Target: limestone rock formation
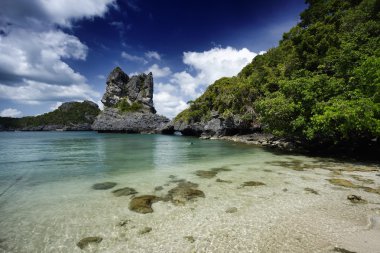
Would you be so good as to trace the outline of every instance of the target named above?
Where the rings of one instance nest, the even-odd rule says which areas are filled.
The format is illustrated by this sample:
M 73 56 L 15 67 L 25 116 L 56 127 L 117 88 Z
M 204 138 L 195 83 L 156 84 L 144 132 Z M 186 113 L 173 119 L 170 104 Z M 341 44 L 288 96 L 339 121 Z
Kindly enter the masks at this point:
M 107 107 L 115 107 L 120 101 L 124 99 L 130 104 L 137 103 L 141 103 L 143 111 L 149 111 L 153 113 L 157 113 L 153 105 L 153 77 L 151 72 L 147 75 L 143 73 L 139 75 L 130 77 L 125 73 L 117 66 L 109 75 L 106 82 L 106 91 L 101 101 Z
M 102 113 L 99 114 L 92 126 L 93 130 L 101 132 L 115 132 L 138 133 L 153 133 L 158 131 L 170 121 L 164 116 L 157 115 L 153 103 L 153 77 L 152 73 L 146 74 L 141 74 L 130 77 L 117 66 L 109 75 L 106 82 L 106 91 L 101 101 L 104 105 L 104 109 Z

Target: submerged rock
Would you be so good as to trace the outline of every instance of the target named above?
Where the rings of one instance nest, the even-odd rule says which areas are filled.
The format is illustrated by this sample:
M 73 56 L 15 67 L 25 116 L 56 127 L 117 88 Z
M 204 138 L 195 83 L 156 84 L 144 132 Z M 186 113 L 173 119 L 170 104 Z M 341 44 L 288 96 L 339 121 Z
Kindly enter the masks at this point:
M 157 188 L 156 186 L 154 190 L 156 191 L 160 191 L 164 189 L 163 186 L 157 186 Z
M 218 178 L 217 177 L 216 182 L 225 183 L 232 183 L 232 181 L 230 180 L 223 180 Z
M 362 196 L 354 195 L 348 195 L 347 198 L 349 200 L 353 203 L 358 204 L 364 204 L 368 202 L 360 197 Z
M 194 243 L 195 242 L 195 238 L 192 236 L 184 236 L 184 240 L 185 239 L 191 243 Z
M 345 179 L 339 179 L 333 178 L 335 179 L 328 179 L 329 182 L 334 185 L 350 188 L 358 188 L 359 186 L 354 184 L 350 181 Z
M 113 182 L 105 182 L 101 183 L 97 183 L 92 186 L 93 189 L 98 190 L 105 190 L 110 189 L 117 185 L 117 183 Z
M 138 193 L 134 188 L 124 187 L 126 188 L 124 188 L 117 189 L 113 191 L 111 192 L 115 195 L 114 196 L 118 197 L 122 196 L 126 196 Z
M 150 227 L 146 227 L 142 229 L 138 232 L 140 235 L 148 233 L 152 231 L 152 228 Z
M 246 181 L 248 182 L 244 182 L 242 185 L 242 187 L 251 186 L 262 186 L 266 185 L 265 183 L 257 181 Z
M 82 249 L 86 248 L 89 244 L 94 243 L 100 243 L 103 239 L 103 238 L 95 236 L 96 237 L 87 237 L 80 240 L 77 244 L 77 246 L 81 249 Z
M 173 183 L 183 183 L 187 181 L 184 179 L 173 179 L 168 182 Z
M 373 184 L 376 182 L 372 179 L 364 178 L 364 177 L 357 175 L 351 175 L 352 178 L 358 181 L 362 182 L 366 184 Z
M 235 213 L 239 210 L 235 207 L 232 207 L 227 209 L 224 211 L 227 213 Z
M 345 253 L 355 253 L 357 252 L 347 250 L 343 248 L 338 247 L 334 247 L 334 252 Z
M 204 199 L 205 195 L 204 192 L 200 190 L 194 188 L 198 187 L 198 185 L 194 183 L 190 182 L 186 182 L 184 183 L 180 183 L 174 188 L 168 191 L 168 196 L 167 194 L 166 199 L 171 201 L 172 203 L 177 204 L 183 204 L 188 201 L 199 197 L 203 197 Z
M 127 220 L 123 220 L 118 223 L 119 224 L 117 225 L 122 227 L 126 225 L 132 221 L 129 219 L 125 219 Z
M 194 173 L 199 177 L 204 178 L 205 178 L 209 179 L 215 177 L 218 172 L 216 171 L 211 171 L 199 170 Z
M 364 186 L 360 188 L 364 189 L 364 191 L 371 193 L 375 193 L 380 195 L 380 188 L 374 189 L 376 188 L 366 187 Z
M 144 195 L 136 197 L 135 197 L 130 201 L 129 208 L 132 211 L 144 214 L 153 212 L 152 204 L 160 200 L 160 198 L 156 196 L 152 195 Z
M 307 187 L 308 188 L 304 188 L 305 191 L 318 195 L 319 195 L 319 192 L 311 188 Z
M 225 167 L 213 168 L 212 167 L 211 171 L 219 173 L 219 172 L 223 172 L 230 171 L 232 170 L 228 168 L 224 166 Z

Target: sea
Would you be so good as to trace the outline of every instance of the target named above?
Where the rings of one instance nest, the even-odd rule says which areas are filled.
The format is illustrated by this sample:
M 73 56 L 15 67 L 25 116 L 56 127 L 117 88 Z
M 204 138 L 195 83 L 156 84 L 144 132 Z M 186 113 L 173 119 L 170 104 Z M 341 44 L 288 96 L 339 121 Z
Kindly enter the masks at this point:
M 94 132 L 0 132 L 0 252 L 32 253 L 39 252 L 331 252 L 337 247 L 357 252 L 380 252 L 380 228 L 379 224 L 380 202 L 378 194 L 362 190 L 366 185 L 375 189 L 380 186 L 379 165 L 284 153 L 256 146 L 221 140 L 203 140 L 193 137 L 140 134 L 102 134 Z M 153 195 L 164 199 L 169 191 L 183 182 L 192 182 L 195 188 L 203 192 L 204 196 L 179 203 L 160 201 L 152 204 L 153 212 L 142 214 L 129 209 L 132 198 L 144 195 Z M 125 187 L 134 188 L 137 194 L 116 197 L 112 191 Z M 328 180 L 336 178 L 348 180 L 359 187 L 349 188 L 333 184 Z M 363 204 L 351 203 L 346 197 L 351 194 L 360 195 L 367 203 Z M 94 189 L 93 185 L 110 181 L 116 185 L 109 189 Z M 80 248 L 77 243 L 88 237 L 102 238 Z M 201 177 L 199 171 L 216 171 L 215 176 Z

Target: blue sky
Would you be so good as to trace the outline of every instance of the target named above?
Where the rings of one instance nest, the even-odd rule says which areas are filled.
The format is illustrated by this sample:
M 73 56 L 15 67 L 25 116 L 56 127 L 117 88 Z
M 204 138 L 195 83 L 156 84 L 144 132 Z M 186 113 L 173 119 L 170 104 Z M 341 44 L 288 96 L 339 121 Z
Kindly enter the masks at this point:
M 213 82 L 221 77 L 235 75 L 258 54 L 262 53 L 277 45 L 283 34 L 298 22 L 300 12 L 307 7 L 303 0 L 269 0 L 265 1 L 231 0 L 218 1 L 214 0 L 39 0 L 1 0 L 0 8 L 0 115 L 17 117 L 45 113 L 59 106 L 62 102 L 71 101 L 91 100 L 101 105 L 100 101 L 105 89 L 105 80 L 108 74 L 114 67 L 119 66 L 128 74 L 133 74 L 152 71 L 155 83 L 154 102 L 159 113 L 172 118 L 187 106 L 186 102 L 195 99 Z

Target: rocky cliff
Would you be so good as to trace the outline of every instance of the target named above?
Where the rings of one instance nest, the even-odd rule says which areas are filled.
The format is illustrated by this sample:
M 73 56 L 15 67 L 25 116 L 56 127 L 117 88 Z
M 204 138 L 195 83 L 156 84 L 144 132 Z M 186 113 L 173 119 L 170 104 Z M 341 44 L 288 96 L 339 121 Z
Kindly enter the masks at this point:
M 106 91 L 101 101 L 104 105 L 104 109 L 102 113 L 99 114 L 92 126 L 93 130 L 100 132 L 115 132 L 138 133 L 150 133 L 159 132 L 157 131 L 170 121 L 164 116 L 157 115 L 153 103 L 153 78 L 152 73 L 137 75 L 130 77 L 117 66 L 109 75 L 106 82 Z
M 256 121 L 250 121 L 243 119 L 238 115 L 231 116 L 225 117 L 221 115 L 216 111 L 212 111 L 210 118 L 204 120 L 198 121 L 188 121 L 180 119 L 176 119 L 169 123 L 163 130 L 171 131 L 170 130 L 181 132 L 182 135 L 199 136 L 205 138 L 211 137 L 230 136 L 238 134 L 243 134 L 261 132 L 261 125 Z

